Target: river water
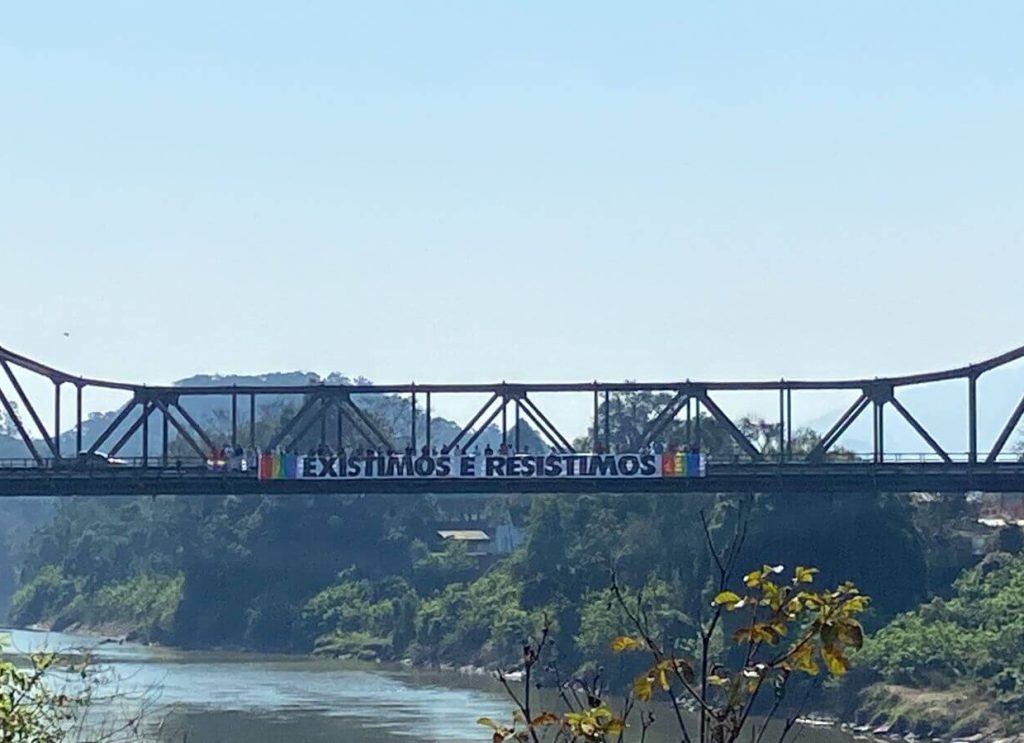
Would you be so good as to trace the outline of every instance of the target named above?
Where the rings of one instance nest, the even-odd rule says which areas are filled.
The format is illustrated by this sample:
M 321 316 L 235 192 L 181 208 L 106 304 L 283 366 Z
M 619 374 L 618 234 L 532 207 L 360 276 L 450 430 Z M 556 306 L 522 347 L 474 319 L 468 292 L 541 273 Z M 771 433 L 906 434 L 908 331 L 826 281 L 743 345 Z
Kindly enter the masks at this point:
M 491 735 L 475 721 L 484 715 L 500 721 L 510 719 L 511 704 L 494 679 L 404 669 L 381 668 L 373 665 L 308 657 L 208 651 L 185 651 L 126 643 L 97 645 L 97 638 L 55 633 L 3 630 L 10 635 L 9 651 L 24 652 L 40 649 L 66 651 L 93 647 L 98 662 L 107 668 L 128 700 L 109 714 L 132 714 L 141 699 L 145 702 L 146 740 L 157 743 L 279 743 L 291 741 L 317 743 L 439 743 L 488 742 Z M 799 736 L 800 743 L 848 743 L 851 737 L 835 729 L 808 729 Z M 657 733 L 647 739 L 652 743 L 665 743 L 675 737 Z

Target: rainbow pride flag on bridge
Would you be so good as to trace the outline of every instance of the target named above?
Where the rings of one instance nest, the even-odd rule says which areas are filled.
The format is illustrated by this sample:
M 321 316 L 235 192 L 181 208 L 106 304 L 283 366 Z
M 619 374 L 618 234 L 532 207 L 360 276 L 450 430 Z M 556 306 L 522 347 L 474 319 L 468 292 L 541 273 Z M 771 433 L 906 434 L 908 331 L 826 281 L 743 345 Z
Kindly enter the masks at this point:
M 262 480 L 298 479 L 299 458 L 296 454 L 261 454 L 259 461 L 258 478 Z
M 661 473 L 663 477 L 704 477 L 706 473 L 706 460 L 703 454 L 697 453 L 673 452 L 666 452 L 661 455 Z

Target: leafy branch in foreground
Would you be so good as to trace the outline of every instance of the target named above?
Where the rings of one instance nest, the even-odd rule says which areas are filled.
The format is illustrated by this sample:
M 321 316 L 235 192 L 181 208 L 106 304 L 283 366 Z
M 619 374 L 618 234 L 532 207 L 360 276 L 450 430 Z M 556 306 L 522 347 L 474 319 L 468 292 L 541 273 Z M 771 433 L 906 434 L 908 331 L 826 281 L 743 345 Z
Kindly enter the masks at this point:
M 816 569 L 799 566 L 784 580 L 785 567 L 766 565 L 743 576 L 741 590 L 727 589 L 745 529 L 740 529 L 725 555 L 716 552 L 705 523 L 705 530 L 719 575 L 710 618 L 699 623 L 698 657 L 679 656 L 674 648 L 687 644 L 672 641 L 685 638 L 661 638 L 649 619 L 652 609 L 638 592 L 634 599 L 612 578 L 611 595 L 632 627 L 630 633 L 614 637 L 609 644 L 614 653 L 648 653 L 651 665 L 636 677 L 618 713 L 601 699 L 598 685 L 579 679 L 561 680 L 553 664 L 539 667 L 555 673 L 559 698 L 566 708 L 560 713 L 532 709 L 529 690 L 544 655 L 552 643 L 547 624 L 539 638 L 524 644 L 523 692 L 517 693 L 505 676 L 499 676 L 517 707 L 510 725 L 499 724 L 486 717 L 478 721 L 492 730 L 492 742 L 553 743 L 624 743 L 628 731 L 636 734 L 631 739 L 643 743 L 654 718 L 652 705 L 663 699 L 671 710 L 681 743 L 734 743 L 745 730 L 753 743 L 760 743 L 784 704 L 787 688 L 795 676 L 818 677 L 823 666 L 829 675 L 840 676 L 850 668 L 848 649 L 861 647 L 865 635 L 857 617 L 871 601 L 848 581 L 832 589 L 814 590 Z M 802 704 L 785 717 L 777 740 L 781 743 L 795 726 Z M 725 635 L 730 640 L 723 654 L 714 653 L 712 639 Z M 636 726 L 629 721 L 636 712 L 640 716 Z
M 97 664 L 90 653 L 61 654 L 45 651 L 37 651 L 13 658 L 3 657 L 7 637 L 0 635 L 0 743 L 69 743 L 73 741 L 87 741 L 91 743 L 121 743 L 139 739 L 144 711 L 149 700 L 148 691 L 138 698 L 116 689 L 116 681 L 107 670 Z

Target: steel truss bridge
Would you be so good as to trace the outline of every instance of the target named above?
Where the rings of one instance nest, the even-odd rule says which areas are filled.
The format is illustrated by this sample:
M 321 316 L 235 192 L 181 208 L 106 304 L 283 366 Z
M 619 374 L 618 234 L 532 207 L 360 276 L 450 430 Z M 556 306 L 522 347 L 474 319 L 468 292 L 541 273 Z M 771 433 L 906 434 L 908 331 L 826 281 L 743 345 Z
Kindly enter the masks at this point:
M 944 371 L 896 377 L 826 381 L 558 383 L 438 384 L 321 384 L 278 386 L 147 386 L 75 376 L 0 347 L 0 409 L 27 453 L 23 460 L 0 460 L 0 495 L 285 494 L 314 493 L 681 492 L 947 491 L 1024 492 L 1024 464 L 1006 448 L 1024 413 L 1024 389 L 993 443 L 978 449 L 978 382 L 984 375 L 1024 357 L 1024 346 L 982 362 Z M 521 421 L 532 427 L 556 453 L 573 453 L 573 444 L 542 410 L 536 397 L 551 393 L 592 397 L 594 447 L 609 450 L 612 443 L 611 396 L 632 392 L 658 392 L 666 402 L 648 417 L 638 445 L 656 442 L 669 425 L 685 417 L 686 444 L 699 447 L 711 424 L 728 436 L 735 455 L 708 461 L 706 478 L 530 479 L 258 480 L 255 473 L 209 469 L 206 459 L 223 443 L 254 449 L 294 448 L 299 440 L 317 433 L 319 442 L 337 448 L 355 435 L 371 449 L 400 451 L 403 447 L 467 451 L 491 425 L 499 425 L 503 441 L 517 451 Z M 966 452 L 948 452 L 899 398 L 907 389 L 951 381 L 961 381 L 966 399 Z M 857 398 L 810 447 L 794 448 L 792 408 L 794 395 L 841 390 Z M 778 413 L 769 441 L 755 440 L 724 412 L 715 397 L 734 392 L 777 393 Z M 432 402 L 440 395 L 486 395 L 487 401 L 455 434 L 440 442 L 431 438 Z M 93 390 L 118 391 L 129 398 L 112 419 L 84 440 L 83 395 Z M 380 395 L 398 396 L 409 408 L 411 425 L 400 441 L 393 440 L 369 411 L 367 400 Z M 910 458 L 885 449 L 885 414 L 899 416 L 919 437 L 928 455 Z M 873 419 L 872 451 L 861 457 L 836 456 L 837 442 L 865 414 Z M 188 411 L 188 402 L 213 395 L 229 402 L 228 432 L 214 431 Z M 272 421 L 261 420 L 258 401 L 269 396 L 295 400 L 293 411 Z M 114 458 L 130 445 L 142 454 L 115 466 L 81 466 L 102 452 Z M 61 421 L 62 395 L 74 395 L 74 421 Z M 257 443 L 256 431 L 271 424 L 270 440 Z M 29 374 L 41 393 L 28 394 L 23 383 Z M 195 457 L 181 457 L 181 445 Z

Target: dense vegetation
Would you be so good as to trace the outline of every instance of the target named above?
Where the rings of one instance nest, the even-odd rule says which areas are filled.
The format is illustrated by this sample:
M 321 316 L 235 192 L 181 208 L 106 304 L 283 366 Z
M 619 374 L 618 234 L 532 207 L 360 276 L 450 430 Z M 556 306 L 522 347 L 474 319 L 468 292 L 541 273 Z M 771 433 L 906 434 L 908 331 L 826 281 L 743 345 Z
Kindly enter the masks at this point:
M 62 628 L 86 625 L 183 646 L 228 646 L 455 664 L 515 664 L 521 657 L 523 638 L 537 633 L 545 615 L 551 622 L 554 656 L 566 671 L 603 667 L 622 682 L 635 670 L 609 650 L 608 639 L 628 629 L 626 619 L 609 598 L 612 573 L 623 591 L 657 603 L 653 618 L 664 635 L 691 639 L 706 605 L 713 569 L 701 523 L 703 517 L 714 540 L 734 534 L 741 512 L 747 524 L 743 553 L 758 564 L 817 565 L 824 584 L 852 580 L 873 595 L 872 608 L 861 617 L 870 632 L 917 606 L 947 581 L 951 563 L 938 561 L 929 526 L 906 497 L 808 494 L 779 497 L 737 494 L 726 497 L 614 495 L 499 497 L 437 502 L 427 497 L 209 497 L 138 499 L 70 499 L 60 502 L 51 520 L 20 548 L 21 582 L 10 615 L 20 625 L 42 623 Z M 936 654 L 957 655 L 935 672 L 983 678 L 1009 703 L 1018 686 L 1008 661 L 995 668 L 998 644 L 990 643 L 990 665 L 958 647 L 969 640 L 939 641 L 955 622 L 933 608 L 902 616 L 863 655 L 872 678 L 907 684 L 935 684 L 924 665 L 907 679 L 908 669 L 881 663 L 890 656 L 885 643 L 912 648 L 899 634 L 925 636 Z M 481 560 L 459 545 L 441 545 L 435 530 L 466 511 L 491 524 L 512 522 L 522 527 L 525 541 L 517 551 L 499 558 Z M 612 446 L 630 449 L 660 406 L 656 395 L 638 394 L 611 398 Z M 708 417 L 701 424 L 704 449 L 714 456 L 731 457 L 734 445 L 726 432 Z M 778 430 L 763 422 L 744 420 L 740 425 L 770 452 Z M 408 411 L 381 397 L 375 415 L 384 419 Z M 663 440 L 678 444 L 686 439 L 681 421 L 667 429 Z M 812 446 L 815 434 L 801 430 L 796 446 Z M 946 613 L 964 597 L 940 605 Z M 1009 626 L 999 641 L 1013 642 Z M 960 509 L 955 500 L 935 507 Z M 966 591 L 969 576 L 956 585 Z M 987 634 L 970 641 L 984 645 Z
M 698 518 L 700 508 L 709 510 L 712 530 L 728 530 L 735 515 L 734 501 L 609 495 L 491 502 L 490 508 L 508 511 L 524 521 L 526 538 L 523 548 L 493 564 L 484 564 L 457 545 L 442 549 L 434 537 L 435 524 L 447 518 L 438 504 L 426 499 L 400 501 L 386 497 L 244 498 L 73 499 L 61 503 L 52 522 L 33 537 L 24 555 L 22 584 L 15 597 L 11 619 L 20 624 L 118 626 L 144 637 L 187 646 L 238 646 L 264 649 L 329 652 L 443 663 L 492 663 L 515 658 L 520 642 L 546 612 L 557 624 L 561 655 L 571 664 L 600 659 L 607 637 L 621 631 L 621 618 L 607 610 L 609 577 L 613 568 L 623 585 L 665 598 L 663 621 L 683 628 L 699 605 L 710 571 Z M 876 501 L 869 509 L 855 496 L 822 499 L 809 497 L 781 502 L 768 498 L 745 499 L 753 514 L 748 551 L 788 565 L 809 564 L 820 556 L 825 579 L 847 578 L 878 587 L 875 611 L 882 616 L 911 608 L 924 593 L 924 560 L 905 506 L 897 499 Z M 794 522 L 793 505 L 800 508 L 800 521 Z
M 1024 556 L 996 552 L 956 580 L 952 597 L 945 599 L 937 597 L 913 611 L 901 614 L 874 636 L 858 656 L 860 681 L 880 680 L 888 686 L 872 688 L 866 696 L 885 716 L 917 719 L 922 730 L 935 725 L 964 724 L 965 714 L 949 703 L 944 708 L 915 703 L 915 690 L 952 693 L 937 698 L 943 702 L 964 698 L 975 705 L 974 719 L 967 722 L 980 727 L 986 717 L 994 717 L 1014 726 L 1024 725 Z M 977 727 L 958 731 L 969 734 L 977 732 Z M 1019 533 L 1009 541 L 1019 542 Z

